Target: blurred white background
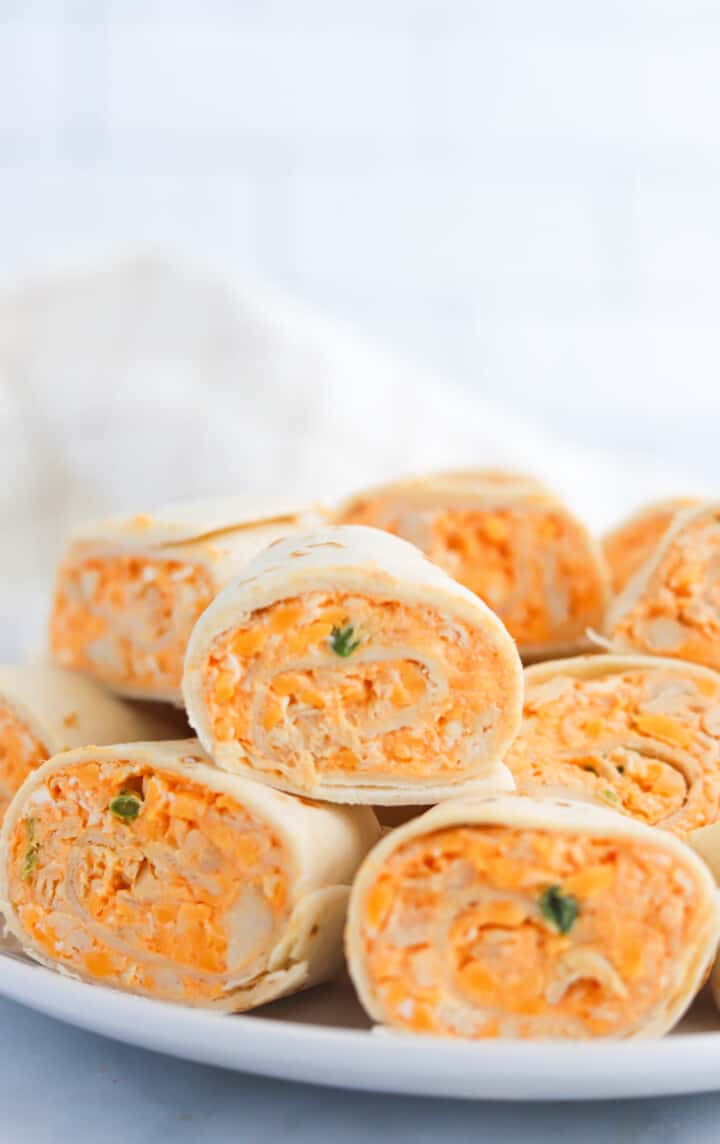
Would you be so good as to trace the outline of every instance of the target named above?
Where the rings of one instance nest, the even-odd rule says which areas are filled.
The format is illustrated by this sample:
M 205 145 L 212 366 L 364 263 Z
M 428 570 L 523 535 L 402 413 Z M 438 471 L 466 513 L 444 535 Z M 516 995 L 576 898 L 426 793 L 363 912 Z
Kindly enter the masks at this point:
M 0 411 L 0 473 L 3 538 L 4 631 L 12 649 L 26 641 L 17 632 L 18 593 L 37 591 L 67 522 L 96 511 L 142 506 L 177 494 L 275 486 L 331 496 L 358 482 L 427 465 L 506 459 L 548 475 L 598 526 L 652 492 L 720 488 L 718 306 L 720 267 L 720 5 L 714 0 L 218 0 L 0 0 Z

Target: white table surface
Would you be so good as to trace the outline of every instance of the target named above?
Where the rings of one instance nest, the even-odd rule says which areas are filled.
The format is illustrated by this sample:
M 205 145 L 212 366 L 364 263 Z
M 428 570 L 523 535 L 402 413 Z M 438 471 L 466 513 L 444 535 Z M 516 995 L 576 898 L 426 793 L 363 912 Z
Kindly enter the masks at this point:
M 678 1098 L 578 1104 L 486 1104 L 372 1095 L 278 1082 L 192 1064 L 121 1045 L 75 1029 L 4 1000 L 0 1002 L 0 1108 L 0 1140 L 32 1144 L 173 1144 L 243 1142 L 266 1144 L 289 1140 L 295 1143 L 410 1141 L 414 1144 L 491 1141 L 555 1144 L 564 1140 L 595 1144 L 608 1141 L 638 1144 L 703 1144 L 717 1141 L 720 1118 L 720 1093 Z

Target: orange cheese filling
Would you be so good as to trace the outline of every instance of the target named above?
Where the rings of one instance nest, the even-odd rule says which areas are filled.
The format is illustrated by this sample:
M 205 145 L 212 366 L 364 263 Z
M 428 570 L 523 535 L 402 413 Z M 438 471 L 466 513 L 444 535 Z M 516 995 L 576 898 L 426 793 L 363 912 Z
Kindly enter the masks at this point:
M 9 706 L 0 702 L 0 821 L 10 801 L 28 774 L 46 760 L 50 756 L 47 748 Z
M 216 742 L 236 745 L 251 762 L 281 775 L 311 776 L 343 773 L 462 777 L 479 753 L 490 750 L 508 692 L 508 671 L 497 649 L 462 623 L 429 607 L 344 594 L 315 591 L 256 610 L 245 625 L 222 632 L 213 642 L 204 669 L 204 698 Z
M 626 1035 L 652 1015 L 671 989 L 674 962 L 701 923 L 701 894 L 674 857 L 658 847 L 628 839 L 601 838 L 494 826 L 451 827 L 405 843 L 388 858 L 365 897 L 361 935 L 364 966 L 384 1023 L 415 1032 L 479 1038 L 589 1037 Z
M 649 654 L 670 655 L 720 670 L 720 515 L 713 513 L 695 519 L 674 538 L 634 604 L 617 619 L 609 634 L 611 640 Z
M 65 667 L 84 671 L 107 683 L 161 693 L 180 688 L 185 649 L 194 623 L 216 594 L 209 574 L 202 566 L 173 559 L 158 559 L 135 555 L 79 555 L 68 560 L 59 573 L 50 627 L 50 646 L 55 660 Z
M 715 821 L 720 817 L 720 679 L 698 678 L 674 666 L 649 670 L 635 668 L 590 679 L 559 674 L 540 682 L 527 681 L 522 728 L 505 759 L 523 793 L 540 793 L 543 787 L 587 797 L 653 825 L 663 827 L 680 834 Z
M 635 573 L 654 552 L 677 512 L 681 509 L 694 503 L 692 499 L 679 498 L 670 503 L 650 509 L 615 529 L 604 538 L 603 545 L 604 553 L 610 570 L 612 589 L 614 593 L 619 593 Z
M 222 1000 L 231 983 L 251 981 L 266 969 L 266 960 L 289 913 L 287 853 L 275 833 L 229 796 L 206 788 L 175 773 L 127 763 L 82 763 L 54 772 L 29 801 L 13 829 L 10 846 L 10 897 L 20 922 L 39 952 L 81 975 L 155 997 L 192 1004 Z
M 582 528 L 563 509 L 539 504 L 473 509 L 402 508 L 395 500 L 383 498 L 356 503 L 343 522 L 380 527 L 415 543 L 430 559 L 482 598 L 500 617 L 523 651 L 548 644 L 571 645 L 584 640 L 586 628 L 601 624 L 606 600 L 602 575 Z

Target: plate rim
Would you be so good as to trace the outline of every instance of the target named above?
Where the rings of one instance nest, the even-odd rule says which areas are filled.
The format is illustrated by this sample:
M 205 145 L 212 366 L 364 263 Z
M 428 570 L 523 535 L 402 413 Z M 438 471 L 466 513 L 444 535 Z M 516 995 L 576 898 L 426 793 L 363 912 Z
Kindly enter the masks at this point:
M 507 1101 L 599 1099 L 686 1094 L 720 1089 L 720 1022 L 718 1031 L 690 1032 L 653 1040 L 557 1041 L 453 1041 L 377 1028 L 341 1028 L 249 1013 L 235 1015 L 155 1000 L 73 978 L 6 951 L 0 951 L 0 995 L 73 1026 L 136 1047 L 211 1066 L 328 1087 L 432 1097 Z M 87 1005 L 90 995 L 100 1004 Z

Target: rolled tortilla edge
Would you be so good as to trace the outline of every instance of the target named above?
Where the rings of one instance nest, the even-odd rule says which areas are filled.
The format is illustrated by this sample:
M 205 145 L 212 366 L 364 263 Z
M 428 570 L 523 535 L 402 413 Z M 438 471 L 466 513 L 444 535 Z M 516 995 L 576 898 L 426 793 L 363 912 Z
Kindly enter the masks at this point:
M 170 722 L 161 711 L 135 708 L 109 692 L 100 684 L 83 673 L 45 663 L 19 666 L 0 666 L 0 700 L 17 713 L 47 746 L 49 758 L 61 751 L 83 746 L 89 742 L 109 743 L 120 741 L 131 742 L 134 736 L 140 741 L 150 741 L 168 733 Z

